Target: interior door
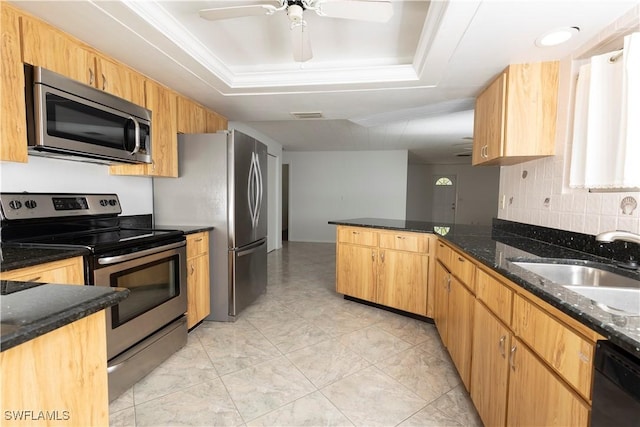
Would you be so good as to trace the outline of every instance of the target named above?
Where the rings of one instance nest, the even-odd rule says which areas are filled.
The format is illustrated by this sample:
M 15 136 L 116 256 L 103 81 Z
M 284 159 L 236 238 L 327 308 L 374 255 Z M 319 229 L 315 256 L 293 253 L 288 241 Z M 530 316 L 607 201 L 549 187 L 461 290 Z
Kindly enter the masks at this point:
M 278 248 L 278 233 L 279 233 L 276 197 L 277 193 L 277 184 L 276 177 L 278 158 L 275 156 L 269 154 L 268 157 L 267 179 L 268 185 L 267 209 L 268 215 L 268 230 L 267 228 L 268 244 L 267 251 L 270 252 Z

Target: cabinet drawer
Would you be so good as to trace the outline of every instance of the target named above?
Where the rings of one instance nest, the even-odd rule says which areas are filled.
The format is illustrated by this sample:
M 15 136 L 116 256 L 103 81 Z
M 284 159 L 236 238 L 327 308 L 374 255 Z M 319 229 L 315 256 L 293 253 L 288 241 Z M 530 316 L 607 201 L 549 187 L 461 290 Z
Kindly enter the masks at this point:
M 429 247 L 429 241 L 427 235 L 419 233 L 391 233 L 381 232 L 379 236 L 380 241 L 378 245 L 382 248 L 423 253 L 428 253 Z
M 5 280 L 25 281 L 43 283 L 71 284 L 84 285 L 84 269 L 82 256 L 46 263 L 0 273 L 0 279 Z
M 369 246 L 378 246 L 378 232 L 369 230 L 369 229 L 350 227 L 340 227 L 338 230 L 338 241 L 341 243 L 348 243 Z
M 197 233 L 186 236 L 187 244 L 187 258 L 191 258 L 203 254 L 208 253 L 209 247 L 209 239 L 208 232 L 200 232 L 202 233 Z
M 512 309 L 513 291 L 491 276 L 477 268 L 476 277 L 476 297 L 484 303 L 500 320 L 506 324 L 510 324 Z
M 471 290 L 475 292 L 474 280 L 476 267 L 474 263 L 470 260 L 464 256 L 453 250 L 450 256 L 451 262 L 451 272 L 465 285 Z
M 438 241 L 437 246 L 436 252 L 436 256 L 438 260 L 449 269 L 451 268 L 451 260 L 453 256 L 453 250 L 449 246 L 445 245 L 442 241 Z
M 516 295 L 514 300 L 512 330 L 536 353 L 585 398 L 590 401 L 591 395 L 591 380 L 593 365 L 594 345 L 583 338 L 537 306 L 527 300 L 520 295 Z

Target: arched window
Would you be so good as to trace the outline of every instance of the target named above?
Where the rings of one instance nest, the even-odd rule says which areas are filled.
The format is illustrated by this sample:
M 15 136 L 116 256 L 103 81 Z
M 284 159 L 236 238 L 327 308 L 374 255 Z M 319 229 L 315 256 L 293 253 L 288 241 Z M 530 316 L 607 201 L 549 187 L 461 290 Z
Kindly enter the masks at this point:
M 450 227 L 448 226 L 434 226 L 433 228 L 435 233 L 444 236 L 449 233 L 450 229 Z
M 449 186 L 453 185 L 453 183 L 450 178 L 445 177 L 441 177 L 437 179 L 435 183 L 436 186 Z

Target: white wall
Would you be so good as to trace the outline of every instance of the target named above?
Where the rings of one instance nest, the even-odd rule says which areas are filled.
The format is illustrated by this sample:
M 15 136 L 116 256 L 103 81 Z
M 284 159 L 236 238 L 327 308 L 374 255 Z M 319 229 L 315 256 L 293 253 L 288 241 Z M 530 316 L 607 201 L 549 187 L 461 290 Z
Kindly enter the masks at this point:
M 271 221 L 268 221 L 268 231 L 269 249 L 282 249 L 282 163 L 283 153 L 281 144 L 264 134 L 255 130 L 243 123 L 231 121 L 228 125 L 229 129 L 236 129 L 248 135 L 253 137 L 267 145 L 267 149 L 268 153 L 276 158 L 276 171 L 270 170 L 266 171 L 270 175 L 275 173 L 275 179 L 273 182 L 273 188 L 269 187 L 267 191 L 271 194 L 275 193 L 276 208 L 269 207 L 269 212 L 274 212 L 278 219 L 274 226 Z
M 289 241 L 335 242 L 335 226 L 327 224 L 328 221 L 363 217 L 373 217 L 393 219 L 404 219 L 406 214 L 407 174 L 408 153 L 405 149 L 395 151 L 284 152 L 284 162 L 290 165 Z
M 434 165 L 410 164 L 408 172 L 407 219 L 416 220 L 431 221 L 432 215 L 433 175 L 456 175 L 457 181 L 457 206 L 455 222 L 459 224 L 471 224 L 490 225 L 492 220 L 497 214 L 499 181 L 500 169 L 496 167 L 474 167 L 470 165 Z
M 33 156 L 29 156 L 28 163 L 1 162 L 0 167 L 0 192 L 37 192 L 116 193 L 119 197 L 124 215 L 151 214 L 153 209 L 152 190 L 152 179 L 147 177 L 109 175 L 109 166 L 95 164 Z

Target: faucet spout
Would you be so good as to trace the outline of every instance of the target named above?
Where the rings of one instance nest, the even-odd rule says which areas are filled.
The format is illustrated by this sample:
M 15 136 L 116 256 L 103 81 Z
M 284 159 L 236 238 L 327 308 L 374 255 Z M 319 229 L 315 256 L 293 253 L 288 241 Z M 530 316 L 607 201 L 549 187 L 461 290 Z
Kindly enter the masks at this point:
M 601 233 L 595 236 L 596 241 L 608 243 L 620 240 L 640 244 L 640 234 L 637 234 L 625 231 L 616 230 L 614 231 L 609 231 Z

